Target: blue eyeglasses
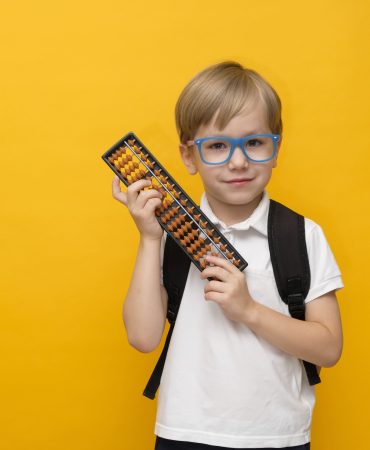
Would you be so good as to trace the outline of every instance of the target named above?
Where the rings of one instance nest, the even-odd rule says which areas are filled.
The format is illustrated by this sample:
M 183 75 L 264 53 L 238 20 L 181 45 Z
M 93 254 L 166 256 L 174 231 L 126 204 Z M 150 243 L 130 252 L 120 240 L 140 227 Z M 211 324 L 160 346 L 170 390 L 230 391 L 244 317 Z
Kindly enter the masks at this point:
M 202 161 L 206 164 L 217 165 L 225 164 L 231 159 L 236 147 L 240 148 L 248 161 L 259 163 L 271 161 L 276 156 L 277 150 L 277 145 L 280 139 L 280 135 L 272 134 L 253 134 L 240 138 L 235 138 L 224 136 L 219 136 L 199 138 L 192 141 L 188 141 L 188 145 L 196 144 Z

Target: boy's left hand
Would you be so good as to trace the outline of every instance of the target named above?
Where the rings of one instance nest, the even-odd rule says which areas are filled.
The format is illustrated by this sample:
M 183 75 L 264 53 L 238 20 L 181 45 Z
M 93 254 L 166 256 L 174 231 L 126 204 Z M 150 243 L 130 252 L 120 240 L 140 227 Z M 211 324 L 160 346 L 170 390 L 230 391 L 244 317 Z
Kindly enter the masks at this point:
M 214 266 L 208 266 L 201 272 L 200 279 L 213 278 L 205 287 L 204 291 L 206 300 L 211 300 L 218 304 L 222 309 L 228 319 L 238 322 L 246 322 L 246 318 L 253 308 L 255 302 L 250 295 L 244 273 L 242 272 L 231 263 L 225 259 L 215 256 L 206 256 L 207 262 Z

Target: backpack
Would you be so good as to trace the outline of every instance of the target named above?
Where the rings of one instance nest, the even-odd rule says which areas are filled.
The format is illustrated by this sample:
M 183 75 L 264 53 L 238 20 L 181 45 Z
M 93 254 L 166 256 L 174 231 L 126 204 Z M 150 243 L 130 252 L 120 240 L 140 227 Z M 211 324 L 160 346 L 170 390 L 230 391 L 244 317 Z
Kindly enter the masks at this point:
M 305 237 L 304 217 L 274 200 L 270 200 L 268 220 L 268 238 L 270 254 L 275 279 L 280 297 L 288 306 L 290 315 L 294 318 L 305 321 L 305 305 L 304 301 L 310 288 L 310 270 Z M 160 383 L 167 353 L 190 267 L 190 260 L 169 233 L 166 241 L 163 262 L 163 281 L 168 294 L 167 318 L 170 324 L 169 331 L 162 352 L 144 391 L 143 395 L 149 398 L 154 399 Z M 310 362 L 303 362 L 310 386 L 321 382 L 316 366 Z

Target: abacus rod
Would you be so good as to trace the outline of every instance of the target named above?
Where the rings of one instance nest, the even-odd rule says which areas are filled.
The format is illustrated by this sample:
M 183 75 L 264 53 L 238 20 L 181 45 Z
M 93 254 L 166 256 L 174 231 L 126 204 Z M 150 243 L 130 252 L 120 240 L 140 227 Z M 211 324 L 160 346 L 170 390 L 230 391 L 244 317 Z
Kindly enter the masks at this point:
M 188 212 L 181 204 L 171 193 L 162 182 L 155 174 L 147 165 L 131 147 L 129 143 L 125 141 L 124 142 L 129 149 L 139 160 L 156 179 L 172 198 L 180 207 L 190 218 L 203 233 L 206 237 L 206 238 L 210 240 L 214 246 L 225 258 L 225 259 L 229 260 L 229 259 L 225 253 L 221 250 L 213 240 L 206 232 L 194 219 Z

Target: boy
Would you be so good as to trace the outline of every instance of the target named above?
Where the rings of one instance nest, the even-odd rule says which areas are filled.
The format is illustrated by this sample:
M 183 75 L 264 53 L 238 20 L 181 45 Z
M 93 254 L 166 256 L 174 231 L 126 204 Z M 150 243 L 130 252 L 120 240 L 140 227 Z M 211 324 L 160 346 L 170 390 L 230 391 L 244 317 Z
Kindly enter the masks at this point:
M 192 79 L 181 94 L 176 107 L 176 121 L 180 139 L 180 155 L 191 176 L 199 172 L 204 186 L 200 207 L 249 263 L 243 273 L 221 258 L 209 256 L 209 266 L 201 273 L 191 265 L 161 381 L 155 432 L 157 436 L 156 450 L 230 449 L 277 448 L 308 449 L 312 414 L 315 400 L 313 387 L 309 385 L 301 360 L 325 367 L 333 366 L 340 358 L 342 347 L 342 329 L 335 291 L 343 286 L 337 265 L 320 227 L 310 220 L 305 218 L 306 241 L 311 273 L 311 286 L 306 301 L 306 321 L 290 318 L 287 306 L 279 297 L 272 269 L 267 237 L 269 198 L 265 189 L 276 164 L 282 139 L 281 104 L 276 92 L 260 75 L 233 62 L 225 62 L 207 68 Z M 142 352 L 152 352 L 160 342 L 166 319 L 167 293 L 161 282 L 161 259 L 163 251 L 163 233 L 153 213 L 161 203 L 161 194 L 155 190 L 142 190 L 151 183 L 143 179 L 132 184 L 125 193 L 120 190 L 119 179 L 113 179 L 113 196 L 127 206 L 140 232 L 140 240 L 136 263 L 124 305 L 124 320 L 129 343 Z

